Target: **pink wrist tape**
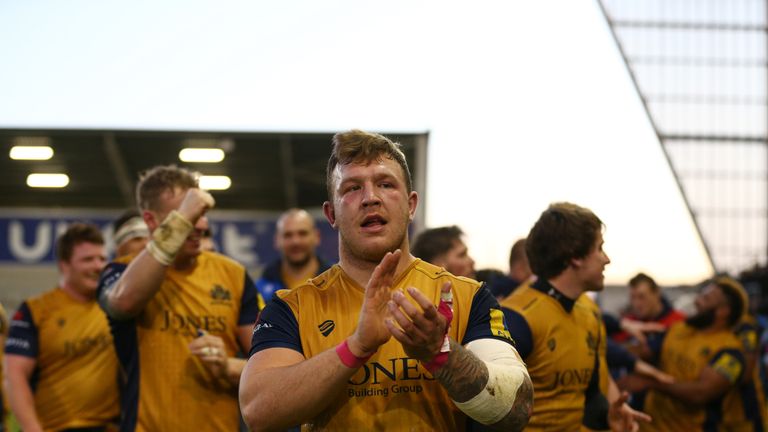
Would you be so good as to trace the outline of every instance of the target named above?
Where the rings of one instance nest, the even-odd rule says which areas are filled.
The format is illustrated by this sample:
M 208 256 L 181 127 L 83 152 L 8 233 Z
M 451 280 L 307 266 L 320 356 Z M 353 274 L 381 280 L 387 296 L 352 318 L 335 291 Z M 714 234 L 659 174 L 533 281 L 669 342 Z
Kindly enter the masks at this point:
M 372 355 L 364 357 L 358 357 L 353 354 L 349 348 L 346 338 L 341 344 L 337 345 L 335 350 L 341 361 L 346 367 L 354 369 L 361 367 Z
M 453 316 L 452 307 L 452 292 L 441 293 L 441 300 L 438 306 L 438 312 L 446 318 L 446 326 L 443 343 L 440 350 L 431 361 L 422 364 L 429 372 L 433 374 L 447 363 L 450 350 L 450 339 L 449 341 L 448 333 Z

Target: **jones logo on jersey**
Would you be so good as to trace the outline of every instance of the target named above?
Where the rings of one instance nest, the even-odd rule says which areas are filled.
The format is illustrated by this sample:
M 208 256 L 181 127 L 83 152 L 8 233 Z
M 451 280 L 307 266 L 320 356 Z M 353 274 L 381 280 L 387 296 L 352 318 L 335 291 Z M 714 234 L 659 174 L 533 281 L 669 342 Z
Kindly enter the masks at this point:
M 582 389 L 587 387 L 592 376 L 593 370 L 592 368 L 584 368 L 580 369 L 568 369 L 555 371 L 551 383 L 541 390 L 553 390 L 557 388 L 570 389 Z
M 359 371 L 348 380 L 348 384 L 355 385 L 378 384 L 387 379 L 394 381 L 429 380 L 435 380 L 429 374 L 420 372 L 418 360 L 410 358 L 404 357 L 402 358 L 394 358 L 388 359 L 388 364 L 384 364 L 376 361 L 372 361 L 363 365 Z
M 110 348 L 112 345 L 110 335 L 106 332 L 94 337 L 90 337 L 80 338 L 72 340 L 68 340 L 64 342 L 64 355 L 71 358 L 81 356 L 94 349 L 100 350 Z
M 163 315 L 163 320 L 161 326 L 160 331 L 166 331 L 179 332 L 188 335 L 196 336 L 198 328 L 204 330 L 210 333 L 227 333 L 227 321 L 225 316 L 209 315 L 182 315 L 169 310 L 164 310 Z
M 434 378 L 420 370 L 418 360 L 405 357 L 403 358 L 392 358 L 384 363 L 374 361 L 364 364 L 358 372 L 347 383 L 353 386 L 361 386 L 348 389 L 348 397 L 385 396 L 401 393 L 421 393 L 424 389 L 420 383 L 399 383 L 403 381 L 434 381 Z

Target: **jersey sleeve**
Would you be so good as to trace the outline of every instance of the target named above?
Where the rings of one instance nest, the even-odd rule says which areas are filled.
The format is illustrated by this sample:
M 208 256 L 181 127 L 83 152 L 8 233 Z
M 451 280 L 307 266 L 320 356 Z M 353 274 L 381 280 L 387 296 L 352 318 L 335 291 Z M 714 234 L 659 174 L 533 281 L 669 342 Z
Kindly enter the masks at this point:
M 516 311 L 506 308 L 502 308 L 507 326 L 513 340 L 516 348 L 521 357 L 525 360 L 532 351 L 533 349 L 533 339 L 530 327 L 526 319 Z
M 610 314 L 602 314 L 602 318 L 608 335 L 611 336 L 617 333 L 621 332 L 620 322 L 618 318 Z
M 737 335 L 739 338 L 746 353 L 755 353 L 758 349 L 758 332 L 756 326 L 750 323 L 744 323 L 737 329 Z
M 713 356 L 709 363 L 709 366 L 726 378 L 731 384 L 736 383 L 740 378 L 744 370 L 745 360 L 743 355 L 739 350 L 733 349 L 726 349 L 720 351 Z
M 10 321 L 9 333 L 4 350 L 6 354 L 14 354 L 32 358 L 36 358 L 38 354 L 38 332 L 31 313 L 26 302 L 23 302 Z
M 629 373 L 633 372 L 637 361 L 637 357 L 631 353 L 621 345 L 609 338 L 605 341 L 607 342 L 606 360 L 609 368 L 625 368 Z
M 250 325 L 256 322 L 258 314 L 260 309 L 256 287 L 247 272 L 245 272 L 243 292 L 241 300 L 240 313 L 238 319 L 238 325 Z
M 112 262 L 101 272 L 97 290 L 97 298 L 101 307 L 110 318 L 115 318 L 110 312 L 108 305 L 108 297 L 110 293 L 115 287 L 118 281 L 126 269 L 128 264 Z
M 249 355 L 249 357 L 260 351 L 271 348 L 286 348 L 291 349 L 303 354 L 299 332 L 299 327 L 296 318 L 287 303 L 275 295 L 262 311 L 254 327 L 252 339 L 252 346 Z
M 651 354 L 650 363 L 658 366 L 661 355 L 662 348 L 667 335 L 670 329 L 665 330 L 667 331 L 655 333 L 657 332 L 648 334 L 646 338 L 648 348 Z
M 504 315 L 498 302 L 491 294 L 484 283 L 475 294 L 473 298 L 467 325 L 467 329 L 461 344 L 465 345 L 474 340 L 488 338 L 498 339 L 513 344 L 513 341 L 505 322 Z

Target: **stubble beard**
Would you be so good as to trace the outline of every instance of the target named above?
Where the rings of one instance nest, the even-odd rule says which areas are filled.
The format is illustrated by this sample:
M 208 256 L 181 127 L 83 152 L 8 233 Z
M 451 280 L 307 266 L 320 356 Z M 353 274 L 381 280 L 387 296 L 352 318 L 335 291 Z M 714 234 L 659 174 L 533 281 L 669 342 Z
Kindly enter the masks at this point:
M 404 243 L 407 232 L 407 227 L 402 230 L 401 234 L 382 247 L 377 249 L 370 248 L 363 245 L 355 244 L 351 242 L 342 234 L 340 238 L 342 246 L 347 252 L 348 255 L 358 260 L 378 264 L 388 252 L 392 252 L 401 247 Z
M 174 260 L 174 265 L 178 265 L 185 266 L 195 263 L 197 258 L 202 254 L 202 244 L 200 243 L 197 247 L 193 247 L 189 245 L 185 242 L 178 252 Z
M 294 269 L 299 269 L 303 267 L 309 263 L 312 258 L 312 253 L 305 253 L 301 258 L 292 260 L 285 255 L 284 260 L 288 266 Z
M 70 279 L 70 284 L 76 292 L 82 295 L 89 297 L 95 297 L 96 293 L 98 289 L 98 281 L 95 281 L 85 274 L 81 274 L 75 279 Z
M 693 315 L 687 318 L 685 321 L 688 325 L 701 330 L 710 327 L 714 323 L 715 319 L 715 308 L 711 308 L 706 310 L 700 311 Z

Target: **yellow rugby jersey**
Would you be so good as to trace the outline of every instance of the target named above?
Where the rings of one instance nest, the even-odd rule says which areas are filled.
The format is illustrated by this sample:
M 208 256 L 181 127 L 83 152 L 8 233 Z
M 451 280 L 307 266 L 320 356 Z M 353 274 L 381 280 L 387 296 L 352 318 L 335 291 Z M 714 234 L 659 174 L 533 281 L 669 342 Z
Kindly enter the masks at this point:
M 526 430 L 535 431 L 574 431 L 580 429 L 584 418 L 588 389 L 590 396 L 590 413 L 604 422 L 605 400 L 600 398 L 601 383 L 607 388 L 607 375 L 601 381 L 596 370 L 605 366 L 600 365 L 599 356 L 605 352 L 605 334 L 599 311 L 593 301 L 583 294 L 575 301 L 564 296 L 545 280 L 538 280 L 531 285 L 519 288 L 501 302 L 509 329 L 518 346 L 518 351 L 526 363 L 534 389 L 533 411 Z
M 348 382 L 347 386 L 322 413 L 309 424 L 302 425 L 304 430 L 383 430 L 448 431 L 465 430 L 472 422 L 454 405 L 443 388 L 416 360 L 408 358 L 399 342 L 391 337 Z M 251 354 L 265 349 L 279 347 L 294 349 L 309 358 L 336 346 L 353 333 L 357 325 L 365 290 L 346 275 L 340 266 L 336 265 L 297 289 L 278 291 L 277 297 L 264 310 L 254 331 Z M 393 289 L 417 288 L 437 305 L 440 299 L 440 290 L 444 282 L 450 281 L 452 285 L 454 315 L 448 335 L 463 345 L 482 338 L 496 338 L 511 343 L 498 303 L 484 286 L 473 280 L 452 275 L 443 269 L 417 259 L 394 281 Z M 292 397 L 288 391 L 284 397 Z
M 599 346 L 599 361 L 598 386 L 599 390 L 602 394 L 607 396 L 609 384 L 610 376 L 609 370 L 607 366 L 607 331 L 603 320 L 602 319 L 602 313 L 597 303 L 588 295 L 584 295 L 579 300 L 579 302 L 590 308 L 599 321 L 600 333 L 598 336 Z
M 203 251 L 193 268 L 183 271 L 168 268 L 160 289 L 136 318 L 128 320 L 110 320 L 118 356 L 126 381 L 121 400 L 123 419 L 120 431 L 238 431 L 239 417 L 236 387 L 224 380 L 215 378 L 200 360 L 190 352 L 188 346 L 201 329 L 223 339 L 228 356 L 234 356 L 239 350 L 237 332 L 239 326 L 254 324 L 258 311 L 256 290 L 243 266 L 220 254 Z M 113 287 L 132 257 L 127 257 L 110 264 L 104 271 L 99 285 L 102 296 Z
M 733 332 L 725 331 L 714 333 L 702 332 L 682 322 L 677 322 L 670 327 L 662 343 L 658 367 L 663 371 L 673 376 L 676 382 L 696 381 L 704 368 L 708 366 L 714 369 L 734 384 L 740 380 L 744 365 L 741 344 Z M 671 431 L 686 431 L 721 430 L 725 407 L 723 403 L 725 395 L 710 402 L 703 407 L 691 405 L 656 390 L 649 390 L 645 400 L 644 411 L 654 418 L 652 424 L 641 424 L 641 430 L 666 432 Z
M 45 431 L 102 426 L 116 422 L 119 416 L 118 364 L 112 342 L 107 318 L 95 300 L 83 303 L 74 299 L 62 289 L 57 288 L 23 302 L 12 318 L 9 337 L 5 349 L 6 354 L 20 355 L 36 359 L 36 367 L 31 379 L 36 411 L 41 424 Z
M 763 431 L 766 418 L 766 405 L 760 373 L 759 356 L 758 362 L 753 369 L 750 379 L 742 378 L 738 384 L 726 394 L 723 404 L 723 425 L 731 430 L 750 432 Z M 737 327 L 736 335 L 741 342 L 742 347 L 745 353 L 754 354 L 759 350 L 758 329 L 757 322 L 753 316 L 747 315 Z
M 581 431 L 595 431 L 610 430 L 607 421 L 607 417 L 609 405 L 608 398 L 608 390 L 611 377 L 607 362 L 607 347 L 608 343 L 607 332 L 600 308 L 590 296 L 583 295 L 584 304 L 589 306 L 593 313 L 600 317 L 600 334 L 598 339 L 599 343 L 598 351 L 599 357 L 598 373 L 592 377 L 592 381 L 586 392 L 587 401 L 584 410 L 584 418 L 583 423 L 588 423 L 588 425 L 582 424 Z

